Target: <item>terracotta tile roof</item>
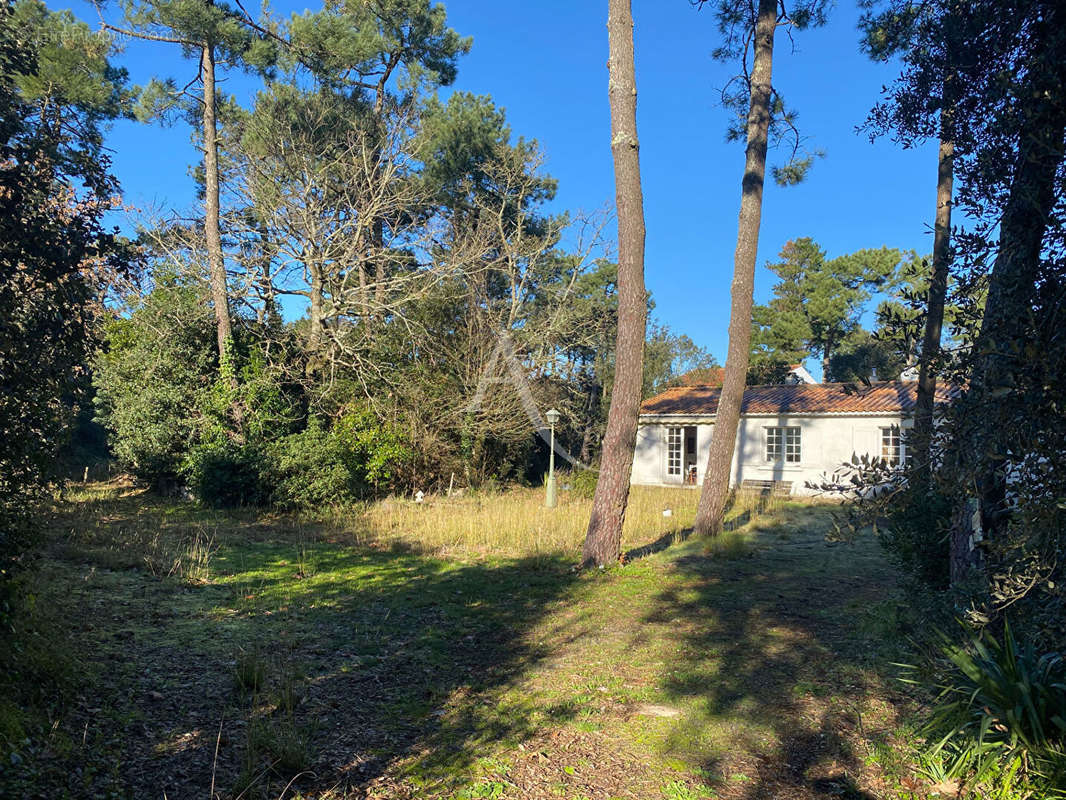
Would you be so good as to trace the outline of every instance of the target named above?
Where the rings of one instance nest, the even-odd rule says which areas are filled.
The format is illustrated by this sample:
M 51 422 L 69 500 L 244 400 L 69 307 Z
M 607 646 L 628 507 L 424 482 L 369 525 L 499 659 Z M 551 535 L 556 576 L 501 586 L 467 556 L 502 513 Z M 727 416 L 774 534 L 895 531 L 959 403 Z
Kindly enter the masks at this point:
M 724 368 L 719 366 L 707 368 L 699 368 L 688 371 L 677 378 L 677 381 L 680 386 L 690 387 L 703 385 L 708 386 L 721 386 L 724 379 Z
M 868 387 L 860 383 L 845 384 L 841 383 L 749 386 L 745 391 L 742 413 L 748 414 L 877 413 L 908 413 L 914 410 L 917 386 L 917 381 L 893 381 L 875 383 Z M 651 415 L 712 415 L 716 413 L 721 387 L 701 385 L 671 388 L 641 403 L 640 413 Z M 958 394 L 957 388 L 938 385 L 936 399 L 938 403 L 947 402 Z

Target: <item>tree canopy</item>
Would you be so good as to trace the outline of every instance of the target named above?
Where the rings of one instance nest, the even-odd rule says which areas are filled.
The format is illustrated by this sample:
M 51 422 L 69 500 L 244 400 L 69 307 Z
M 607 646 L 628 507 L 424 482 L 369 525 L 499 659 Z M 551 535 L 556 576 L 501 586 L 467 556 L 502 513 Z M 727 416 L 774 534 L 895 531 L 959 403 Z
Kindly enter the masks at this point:
M 867 249 L 830 259 L 812 238 L 802 238 L 786 243 L 779 255 L 780 261 L 766 265 L 779 278 L 769 304 L 754 308 L 754 319 L 758 327 L 753 344 L 754 358 L 757 363 L 797 363 L 809 356 L 818 357 L 827 380 L 835 376 L 832 366 L 834 356 L 860 328 L 863 313 L 874 292 L 890 286 L 896 281 L 902 258 L 899 250 L 889 248 Z

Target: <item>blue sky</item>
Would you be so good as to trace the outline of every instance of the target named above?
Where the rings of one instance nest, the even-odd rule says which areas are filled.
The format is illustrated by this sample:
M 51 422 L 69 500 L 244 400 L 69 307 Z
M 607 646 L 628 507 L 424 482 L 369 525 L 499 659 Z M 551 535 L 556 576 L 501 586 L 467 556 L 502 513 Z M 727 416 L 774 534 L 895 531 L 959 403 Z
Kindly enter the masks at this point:
M 737 69 L 710 59 L 719 37 L 709 10 L 697 11 L 685 0 L 635 0 L 638 118 L 647 227 L 646 281 L 656 303 L 655 318 L 688 335 L 724 361 L 743 151 L 740 143 L 725 143 L 728 114 L 718 104 L 718 91 Z M 774 277 L 763 267 L 789 239 L 810 235 L 833 255 L 884 245 L 929 252 L 934 198 L 935 145 L 904 151 L 886 139 L 872 144 L 856 130 L 896 68 L 869 62 L 858 50 L 855 5 L 843 2 L 832 11 L 828 27 L 796 34 L 794 50 L 785 36 L 778 36 L 773 82 L 800 114 L 801 127 L 811 146 L 826 152 L 803 185 L 783 189 L 767 182 L 755 300 L 767 299 Z M 506 110 L 514 134 L 537 139 L 547 157 L 546 169 L 560 181 L 555 210 L 594 210 L 614 201 L 607 88 L 606 1 L 546 0 L 522 3 L 493 0 L 452 0 L 446 4 L 451 27 L 474 40 L 471 53 L 461 59 L 455 89 L 490 95 Z M 197 158 L 184 125 L 167 128 L 124 122 L 114 126 L 107 140 L 128 203 L 141 208 L 187 208 L 195 202 L 188 166 Z M 191 77 L 196 65 L 183 61 L 174 46 L 130 42 L 118 58 L 138 84 L 155 74 Z M 235 76 L 224 87 L 246 101 L 257 86 L 253 81 Z M 70 6 L 79 17 L 95 24 L 93 6 L 79 2 Z M 277 0 L 273 12 L 285 16 L 308 5 Z

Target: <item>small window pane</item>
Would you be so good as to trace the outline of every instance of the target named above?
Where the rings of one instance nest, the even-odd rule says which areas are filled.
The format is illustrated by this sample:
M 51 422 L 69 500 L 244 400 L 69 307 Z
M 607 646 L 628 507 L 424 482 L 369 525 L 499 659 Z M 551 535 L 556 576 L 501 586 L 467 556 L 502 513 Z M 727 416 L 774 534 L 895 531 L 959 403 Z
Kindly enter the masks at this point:
M 780 460 L 782 455 L 782 428 L 766 428 L 766 461 L 771 462 Z
M 800 427 L 790 427 L 785 429 L 785 461 L 788 463 L 797 463 L 801 462 Z

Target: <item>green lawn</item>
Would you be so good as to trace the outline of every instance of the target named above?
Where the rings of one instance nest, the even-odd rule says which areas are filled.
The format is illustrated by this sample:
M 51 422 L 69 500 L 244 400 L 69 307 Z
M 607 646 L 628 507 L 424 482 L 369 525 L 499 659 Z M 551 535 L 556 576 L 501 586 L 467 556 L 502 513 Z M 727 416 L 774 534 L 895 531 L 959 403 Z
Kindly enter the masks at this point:
M 895 575 L 869 537 L 853 545 L 827 545 L 828 508 L 787 503 L 746 523 L 709 553 L 703 543 L 628 532 L 629 545 L 660 543 L 611 571 L 577 572 L 574 551 L 503 557 L 484 552 L 436 555 L 419 552 L 416 533 L 379 542 L 309 520 L 249 513 L 222 514 L 99 485 L 60 506 L 37 571 L 35 603 L 63 630 L 76 688 L 51 704 L 51 728 L 30 732 L 0 776 L 0 796 L 208 798 L 212 795 L 278 798 L 294 775 L 285 797 L 351 798 L 871 798 L 889 795 L 895 782 L 894 732 L 906 701 L 887 664 L 901 657 L 901 599 Z M 577 501 L 560 506 L 559 514 L 588 513 Z

